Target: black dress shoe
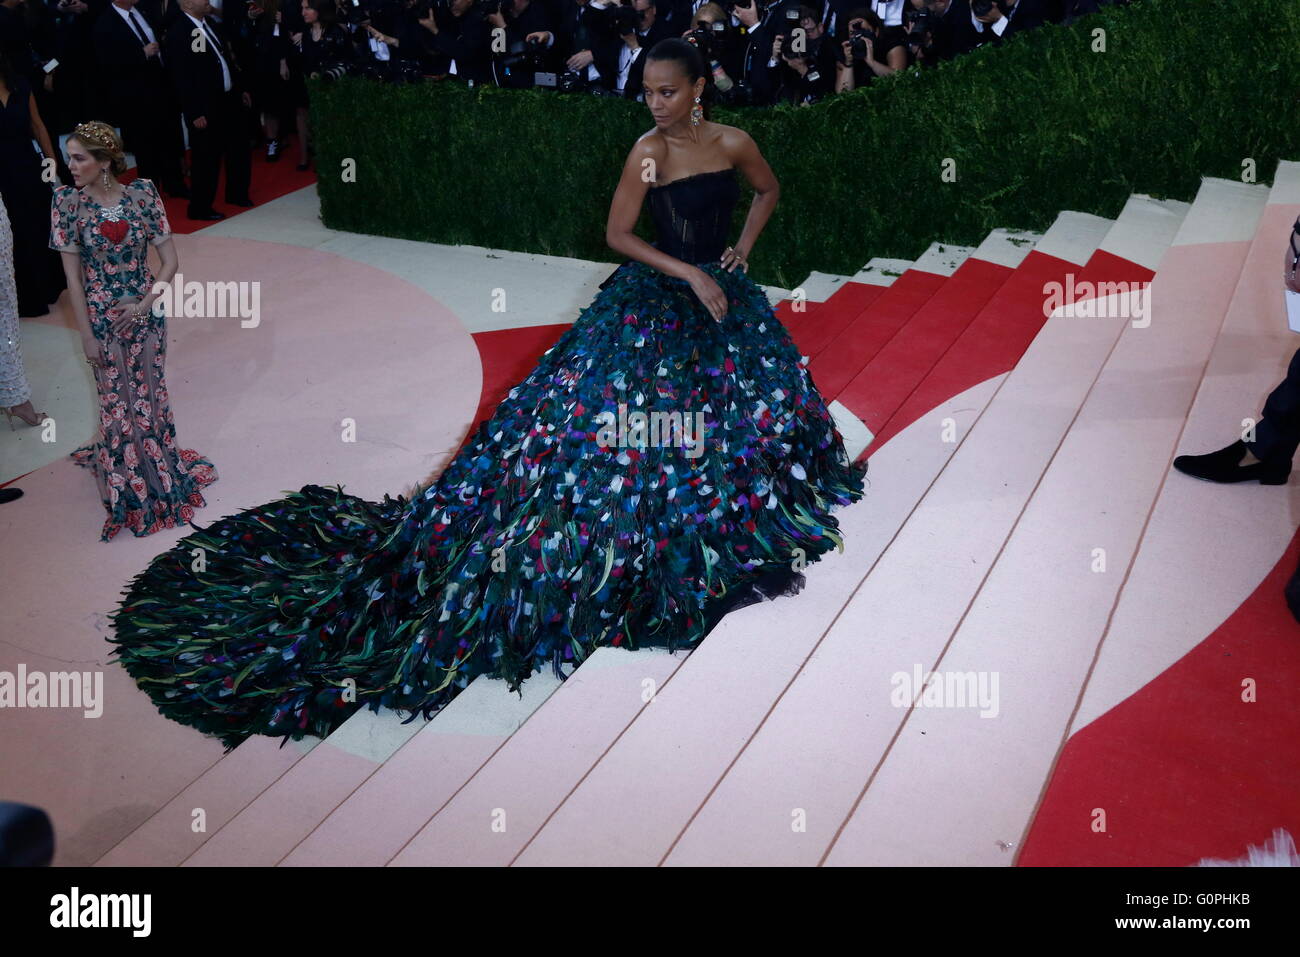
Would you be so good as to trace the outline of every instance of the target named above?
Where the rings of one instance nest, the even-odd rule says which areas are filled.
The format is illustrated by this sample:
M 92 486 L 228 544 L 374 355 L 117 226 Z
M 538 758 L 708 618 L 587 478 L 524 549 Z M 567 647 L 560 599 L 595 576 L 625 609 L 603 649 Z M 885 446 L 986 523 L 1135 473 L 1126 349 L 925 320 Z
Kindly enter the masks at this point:
M 229 205 L 233 205 L 246 208 L 250 208 L 255 205 L 250 199 L 246 198 L 234 200 L 229 199 L 226 201 Z
M 1291 469 L 1291 462 L 1278 463 L 1258 462 L 1243 466 L 1239 463 L 1249 451 L 1244 441 L 1238 440 L 1231 445 L 1217 451 L 1201 455 L 1185 455 L 1176 457 L 1173 462 L 1174 469 L 1203 480 L 1219 483 L 1233 483 L 1257 480 L 1263 485 L 1281 485 L 1287 482 Z
M 188 218 L 192 220 L 196 220 L 213 221 L 225 219 L 225 214 L 212 210 L 193 212 L 188 213 Z
M 15 500 L 24 494 L 21 489 L 11 487 L 0 489 L 0 504 L 6 503 Z

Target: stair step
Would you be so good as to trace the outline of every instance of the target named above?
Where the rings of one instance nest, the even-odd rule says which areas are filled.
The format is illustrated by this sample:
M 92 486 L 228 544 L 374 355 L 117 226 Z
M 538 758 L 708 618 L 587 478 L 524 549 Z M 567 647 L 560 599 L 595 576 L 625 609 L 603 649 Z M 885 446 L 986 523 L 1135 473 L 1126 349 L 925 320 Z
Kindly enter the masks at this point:
M 852 278 L 852 282 L 867 284 L 878 285 L 887 287 L 891 285 L 909 269 L 914 265 L 912 261 L 900 259 L 878 257 L 872 259 L 856 274 Z
M 656 707 L 654 696 L 687 657 L 684 652 L 669 656 L 663 649 L 629 650 L 603 647 L 588 659 L 424 826 L 391 862 L 395 866 L 501 866 L 508 865 L 566 795 L 643 709 Z
M 1051 282 L 1063 282 L 1067 274 L 1088 260 L 1066 260 L 1041 252 L 1035 247 L 1023 255 L 1019 264 L 938 360 L 888 421 L 875 435 L 875 444 L 885 443 L 901 427 L 926 415 L 941 399 L 1012 369 L 1046 320 L 1043 310 L 1044 290 Z M 1057 241 L 1052 246 L 1071 255 L 1091 257 L 1093 251 L 1078 242 Z M 1006 252 L 998 249 L 998 243 L 985 240 L 994 255 Z M 1027 242 L 1033 241 L 1024 235 L 1013 238 Z
M 396 714 L 383 708 L 377 713 L 363 708 L 294 764 L 183 861 L 183 866 L 272 866 L 320 821 L 420 729 L 417 723 L 402 724 Z
M 948 280 L 934 273 L 909 269 L 852 319 L 844 328 L 812 361 L 809 368 L 814 384 L 827 400 L 835 400 L 853 378 L 908 322 Z
M 1277 489 L 1249 483 L 1226 488 L 1167 471 L 1069 730 L 1069 738 L 1026 841 L 1022 860 L 1115 863 L 1154 859 L 1195 860 L 1196 848 L 1260 829 L 1264 818 L 1279 824 L 1287 819 L 1266 796 L 1294 791 L 1275 758 L 1286 721 L 1202 695 L 1206 665 L 1199 656 L 1236 661 L 1233 675 L 1256 673 L 1237 645 L 1235 615 L 1288 550 L 1296 527 L 1293 503 Z M 1278 279 L 1279 255 L 1300 209 L 1300 163 L 1281 162 L 1178 442 L 1164 451 L 1166 463 L 1174 454 L 1200 453 L 1227 445 L 1259 411 L 1264 397 L 1282 378 L 1297 341 L 1287 329 Z M 1172 707 L 1179 714 L 1194 699 L 1194 712 L 1178 719 L 1177 735 L 1196 744 L 1197 762 L 1215 768 L 1216 776 L 1179 799 L 1178 813 L 1171 821 L 1154 806 L 1135 807 L 1132 817 L 1142 828 L 1143 846 L 1110 849 L 1086 845 L 1062 827 L 1062 815 L 1073 812 L 1080 787 L 1101 795 L 1133 795 L 1145 803 L 1171 774 L 1199 775 L 1185 754 L 1156 748 L 1148 737 Z M 1269 622 L 1256 615 L 1249 623 L 1251 646 L 1269 657 L 1270 681 L 1287 683 L 1297 661 L 1277 655 L 1275 641 L 1288 648 L 1293 631 L 1277 587 L 1266 596 L 1289 631 L 1270 636 Z M 1234 810 L 1218 827 L 1189 840 L 1185 818 L 1217 813 L 1232 782 L 1259 773 L 1256 791 L 1264 797 Z M 1257 204 L 1259 187 L 1228 182 L 1237 202 L 1248 211 Z M 1238 209 L 1223 209 L 1233 243 L 1241 241 L 1247 221 Z M 1099 781 L 1088 762 L 1100 758 L 1119 770 L 1124 779 Z M 1189 259 L 1215 252 L 1215 246 L 1184 250 Z M 1206 229 L 1215 217 L 1197 215 L 1198 224 Z M 1112 734 L 1097 738 L 1102 723 L 1108 722 Z M 1214 587 L 1187 587 L 1201 581 L 1213 581 Z
M 645 708 L 558 809 L 515 862 L 519 865 L 554 864 L 655 864 L 760 723 L 771 704 L 806 661 L 807 656 L 904 521 L 954 448 L 917 432 L 881 461 L 879 475 L 869 477 L 868 497 L 838 513 L 846 551 L 829 553 L 807 570 L 807 585 L 797 597 L 746 607 L 729 614 L 661 688 L 652 706 Z M 999 384 L 995 379 L 949 400 L 935 413 L 953 418 L 960 433 L 968 429 Z
M 977 247 L 972 247 L 936 242 L 930 245 L 926 250 L 914 263 L 911 268 L 947 277 L 954 274 L 966 260 L 975 254 Z
M 972 254 L 972 258 L 1003 266 L 1008 269 L 1014 270 L 1018 268 L 1029 253 L 1041 239 L 1043 234 L 1028 230 L 998 228 L 991 231 Z
M 426 823 L 563 684 L 547 668 L 530 677 L 520 685 L 521 695 L 508 692 L 506 681 L 479 675 L 388 759 L 334 806 L 315 816 L 312 828 L 296 835 L 301 841 L 282 855 L 281 864 L 290 865 L 350 864 L 357 866 L 381 866 L 389 862 Z
M 885 285 L 850 282 L 844 285 L 829 299 L 814 310 L 810 309 L 799 324 L 790 330 L 796 344 L 802 354 L 814 358 L 845 328 L 864 310 L 883 295 L 887 288 Z
M 177 866 L 320 743 L 322 739 L 311 737 L 281 744 L 280 739 L 260 735 L 249 738 L 222 758 L 97 861 L 95 866 Z
M 872 357 L 844 387 L 834 401 L 836 405 L 847 410 L 868 438 L 867 442 L 850 450 L 856 459 L 873 442 L 881 442 L 882 432 L 908 397 L 1012 273 L 1008 267 L 970 257 L 935 293 L 901 330 Z M 889 434 L 894 434 L 909 423 L 901 422 Z
M 1107 315 L 1081 319 L 1064 310 L 1043 328 L 1050 342 L 1058 326 L 1090 324 L 1089 334 L 1114 345 L 1023 507 L 972 602 L 958 620 L 934 633 L 932 647 L 912 659 L 942 674 L 1008 678 L 1005 687 L 992 686 L 997 720 L 972 707 L 918 707 L 906 712 L 902 729 L 826 859 L 827 864 L 891 863 L 995 866 L 1013 861 L 1006 848 L 1020 845 L 1058 750 L 1183 422 L 1245 258 L 1245 244 L 1178 245 L 1177 238 L 1163 258 L 1150 292 L 1155 316 L 1138 317 L 1115 295 L 1105 302 Z M 1195 203 L 1202 209 L 1242 209 L 1244 197 L 1207 180 Z M 1099 547 L 1106 565 L 1099 572 Z
M 793 682 L 678 840 L 665 863 L 689 865 L 706 858 L 721 864 L 818 864 L 905 714 L 890 707 L 890 682 L 895 672 L 911 673 L 914 662 L 928 670 L 971 598 L 1108 352 L 1113 339 L 1095 325 L 1057 321 L 1046 325 L 967 434 L 953 435 L 957 448 L 864 582 Z M 873 466 L 901 453 L 894 445 L 917 431 L 938 430 L 940 418 L 930 413 L 907 432 L 872 456 Z M 1035 253 L 1029 254 L 1017 272 L 1035 269 Z M 1036 301 L 1020 307 L 1041 311 L 1041 283 Z M 1036 415 L 1027 421 L 1024 408 L 1035 408 Z M 980 317 L 999 307 L 992 300 Z

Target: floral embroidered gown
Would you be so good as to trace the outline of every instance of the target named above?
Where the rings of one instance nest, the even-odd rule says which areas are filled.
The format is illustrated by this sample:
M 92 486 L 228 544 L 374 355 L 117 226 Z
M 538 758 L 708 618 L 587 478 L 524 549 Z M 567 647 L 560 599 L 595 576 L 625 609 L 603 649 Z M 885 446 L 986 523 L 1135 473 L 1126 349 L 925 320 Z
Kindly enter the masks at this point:
M 52 202 L 49 246 L 62 252 L 79 252 L 91 331 L 101 347 L 104 368 L 94 367 L 99 405 L 100 430 L 94 441 L 70 453 L 75 462 L 93 472 L 107 514 L 100 540 L 109 541 L 124 527 L 138 537 L 189 522 L 196 508 L 206 505 L 200 490 L 217 479 L 216 467 L 193 450 L 179 448 L 165 383 L 166 319 L 152 314 L 121 336 L 113 332 L 108 312 L 121 298 L 145 299 L 155 280 L 148 262 L 148 244 L 158 245 L 172 236 L 163 202 L 151 180 L 138 178 L 125 185 L 123 200 L 111 208 L 102 207 L 84 191 L 66 185 L 56 188 Z
M 430 716 L 480 673 L 505 678 L 511 691 L 548 662 L 562 678 L 599 646 L 693 648 L 727 609 L 799 589 L 801 564 L 842 545 L 831 510 L 862 497 L 866 464 L 851 464 L 826 407 L 760 287 L 743 272 L 719 266 L 739 189 L 732 168 L 652 186 L 648 195 L 661 250 L 707 270 L 728 297 L 728 313 L 716 322 L 686 282 L 629 259 L 606 280 L 596 297 L 437 478 L 411 495 L 374 502 L 316 484 L 213 523 L 178 542 L 136 577 L 113 616 L 119 660 L 165 716 L 221 737 L 230 748 L 251 734 L 326 734 L 362 705 Z M 637 429 L 632 413 L 659 414 L 660 428 Z M 676 412 L 683 428 L 664 428 Z

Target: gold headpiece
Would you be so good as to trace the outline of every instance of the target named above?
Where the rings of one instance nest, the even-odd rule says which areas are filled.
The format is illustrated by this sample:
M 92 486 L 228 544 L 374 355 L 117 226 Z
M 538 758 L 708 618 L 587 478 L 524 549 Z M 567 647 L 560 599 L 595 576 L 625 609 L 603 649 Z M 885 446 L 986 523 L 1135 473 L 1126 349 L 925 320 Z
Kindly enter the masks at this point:
M 81 123 L 75 129 L 72 135 L 80 140 L 115 154 L 120 151 L 110 128 L 98 123 Z

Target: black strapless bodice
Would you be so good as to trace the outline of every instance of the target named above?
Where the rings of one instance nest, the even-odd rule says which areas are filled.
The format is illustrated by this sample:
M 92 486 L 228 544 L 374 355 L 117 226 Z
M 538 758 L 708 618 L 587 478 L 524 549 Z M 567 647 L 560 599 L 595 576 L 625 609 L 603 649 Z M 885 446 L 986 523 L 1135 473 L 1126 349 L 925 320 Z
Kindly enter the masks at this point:
M 702 172 L 650 187 L 647 197 L 656 233 L 655 248 L 690 264 L 717 262 L 725 251 L 734 208 L 740 193 L 733 166 L 725 169 Z
M 649 187 L 647 198 L 656 235 L 652 246 L 691 265 L 717 264 L 725 250 L 734 208 L 740 193 L 733 166 L 722 170 L 706 171 Z M 623 268 L 637 260 L 627 259 L 599 285 L 602 289 L 608 286 Z

